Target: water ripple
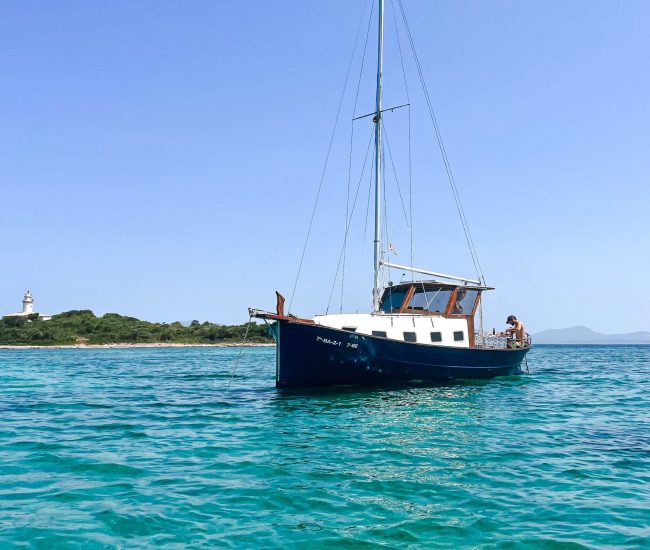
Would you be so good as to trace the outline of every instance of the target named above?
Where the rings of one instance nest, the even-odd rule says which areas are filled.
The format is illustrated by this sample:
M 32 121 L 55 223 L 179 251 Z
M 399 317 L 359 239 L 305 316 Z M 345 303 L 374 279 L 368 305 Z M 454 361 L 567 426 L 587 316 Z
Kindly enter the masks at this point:
M 246 349 L 229 392 L 227 388 L 238 349 L 0 350 L 0 546 L 119 548 L 202 547 L 481 548 L 499 549 L 650 548 L 650 346 L 539 346 L 530 353 L 531 374 L 488 381 L 362 389 L 352 387 L 320 390 L 278 391 L 273 388 L 274 349 Z

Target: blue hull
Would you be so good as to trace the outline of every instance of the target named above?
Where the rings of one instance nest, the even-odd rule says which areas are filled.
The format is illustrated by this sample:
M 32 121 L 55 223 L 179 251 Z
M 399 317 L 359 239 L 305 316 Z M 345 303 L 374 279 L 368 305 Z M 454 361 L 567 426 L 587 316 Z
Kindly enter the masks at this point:
M 273 326 L 273 334 L 277 341 L 276 358 L 276 388 L 301 388 L 336 385 L 373 385 L 417 380 L 430 381 L 446 381 L 460 379 L 483 379 L 522 373 L 521 364 L 530 348 L 518 349 L 488 349 L 435 346 L 412 343 L 365 335 L 316 325 L 280 320 Z

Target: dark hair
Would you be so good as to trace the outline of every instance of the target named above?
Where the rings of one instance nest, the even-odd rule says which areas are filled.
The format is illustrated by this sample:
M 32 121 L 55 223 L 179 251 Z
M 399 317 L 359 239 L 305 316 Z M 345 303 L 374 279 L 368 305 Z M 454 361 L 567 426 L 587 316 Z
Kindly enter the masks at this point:
M 516 321 L 517 319 L 515 315 L 511 315 L 507 318 L 506 322 L 509 323 L 512 321 Z

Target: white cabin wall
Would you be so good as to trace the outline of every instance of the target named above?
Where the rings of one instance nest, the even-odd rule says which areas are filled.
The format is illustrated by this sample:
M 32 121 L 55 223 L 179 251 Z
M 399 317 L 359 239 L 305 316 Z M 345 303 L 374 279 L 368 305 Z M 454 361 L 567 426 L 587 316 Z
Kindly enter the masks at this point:
M 399 314 L 384 315 L 380 314 L 338 314 L 317 316 L 314 319 L 315 323 L 320 325 L 338 329 L 345 327 L 356 327 L 356 333 L 371 335 L 373 331 L 386 331 L 386 338 L 403 341 L 403 332 L 416 332 L 417 343 L 442 346 L 469 347 L 470 338 L 467 320 L 463 318 L 449 318 L 425 315 Z M 442 342 L 431 342 L 431 332 L 441 332 Z M 454 331 L 463 331 L 464 335 L 463 341 L 454 341 Z

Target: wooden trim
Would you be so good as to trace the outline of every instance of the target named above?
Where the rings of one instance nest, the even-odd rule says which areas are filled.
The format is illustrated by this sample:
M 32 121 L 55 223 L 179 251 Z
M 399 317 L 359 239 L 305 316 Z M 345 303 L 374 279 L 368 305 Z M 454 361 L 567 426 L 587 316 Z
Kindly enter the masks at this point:
M 474 316 L 478 308 L 481 298 L 482 294 L 480 290 L 475 301 L 474 307 L 471 313 L 472 317 Z
M 259 312 L 255 317 L 264 319 L 279 320 L 283 320 L 291 322 L 301 323 L 306 324 L 315 324 L 314 320 L 300 318 L 292 316 L 284 315 L 280 315 L 268 312 Z
M 444 316 L 449 318 L 452 314 L 453 307 L 455 306 L 458 289 L 459 288 L 457 288 L 453 290 L 445 311 Z
M 474 349 L 475 345 L 474 322 L 474 320 L 473 316 L 468 316 L 467 321 L 468 337 L 469 343 L 469 347 Z
M 416 289 L 415 290 L 415 285 L 411 285 L 411 286 L 407 292 L 398 312 L 400 313 L 404 313 L 414 294 Z
M 441 312 L 432 312 L 432 311 L 416 309 L 406 308 L 403 312 L 401 311 L 398 313 L 403 313 L 411 315 L 427 315 L 431 316 L 444 317 L 443 313 Z
M 284 317 L 284 310 L 285 298 L 277 291 L 275 291 L 276 295 L 276 314 L 281 317 Z
M 453 313 L 453 308 L 455 307 L 458 288 L 452 294 L 452 299 L 450 302 L 450 306 L 448 309 L 449 313 L 446 313 L 445 316 L 453 318 L 460 318 L 473 317 L 477 311 L 478 307 L 481 297 L 481 291 L 478 292 L 473 309 L 470 313 Z M 476 289 L 466 289 L 469 291 L 472 291 Z

